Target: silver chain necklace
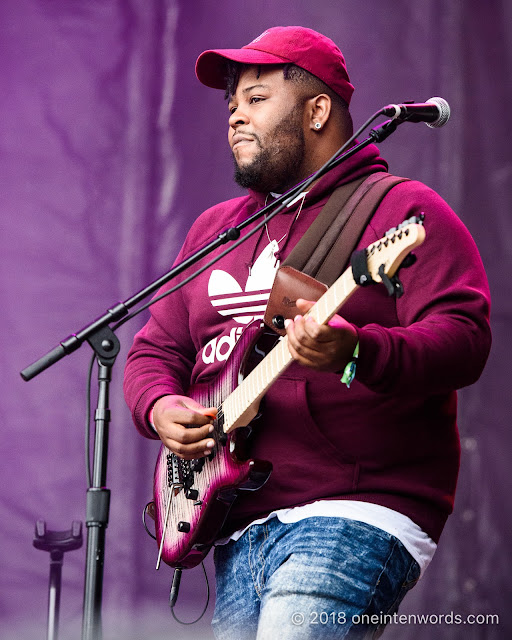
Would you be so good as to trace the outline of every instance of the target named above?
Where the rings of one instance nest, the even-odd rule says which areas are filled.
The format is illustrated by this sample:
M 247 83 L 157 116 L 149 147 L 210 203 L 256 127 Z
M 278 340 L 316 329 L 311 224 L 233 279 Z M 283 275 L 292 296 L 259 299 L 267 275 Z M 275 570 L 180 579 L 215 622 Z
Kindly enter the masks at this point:
M 296 222 L 301 212 L 306 198 L 307 192 L 304 192 L 298 196 L 302 198 L 301 203 L 292 223 L 292 226 Z M 265 223 L 264 221 L 266 233 L 269 243 L 272 243 L 270 236 L 266 218 L 265 219 Z M 285 239 L 288 234 L 288 230 L 279 240 L 275 240 L 278 247 L 281 242 Z M 267 194 L 265 201 L 265 206 L 266 206 L 268 198 L 270 194 Z M 289 206 L 295 203 L 291 202 Z

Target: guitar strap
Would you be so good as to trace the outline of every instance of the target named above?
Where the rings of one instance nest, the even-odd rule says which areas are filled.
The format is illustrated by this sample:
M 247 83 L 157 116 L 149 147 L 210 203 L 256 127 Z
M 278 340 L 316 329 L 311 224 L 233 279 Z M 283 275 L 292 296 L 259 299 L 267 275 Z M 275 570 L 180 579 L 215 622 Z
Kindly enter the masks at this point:
M 300 313 L 295 304 L 298 297 L 316 301 L 335 281 L 343 272 L 369 221 L 387 192 L 394 186 L 409 179 L 392 175 L 386 172 L 377 172 L 336 188 L 319 214 L 278 270 L 269 298 L 264 318 L 265 325 L 284 336 L 284 320 Z

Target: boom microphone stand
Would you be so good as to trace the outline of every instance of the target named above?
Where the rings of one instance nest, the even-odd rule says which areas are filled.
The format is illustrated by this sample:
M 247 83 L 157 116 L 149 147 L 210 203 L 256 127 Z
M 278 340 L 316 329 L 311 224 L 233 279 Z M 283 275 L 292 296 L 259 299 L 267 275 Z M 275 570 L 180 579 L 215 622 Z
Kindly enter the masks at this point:
M 217 248 L 230 241 L 236 241 L 196 272 L 182 281 L 174 290 L 186 284 L 245 241 L 294 200 L 299 193 L 308 189 L 313 182 L 372 142 L 380 142 L 386 139 L 406 118 L 396 117 L 387 121 L 378 128 L 370 131 L 369 137 L 349 149 L 356 137 L 376 118 L 385 112 L 385 107 L 372 116 L 336 153 L 327 163 L 311 176 L 237 226 L 224 230 L 218 237 L 149 285 L 128 299 L 115 305 L 104 314 L 77 332 L 70 335 L 49 352 L 23 370 L 20 374 L 25 381 L 29 381 L 67 355 L 71 354 L 87 341 L 95 352 L 98 363 L 98 397 L 95 418 L 96 425 L 92 482 L 87 491 L 86 513 L 87 545 L 83 609 L 82 640 L 102 640 L 101 612 L 106 529 L 108 523 L 110 492 L 106 487 L 108 448 L 108 433 L 110 421 L 109 396 L 109 386 L 116 357 L 120 349 L 120 343 L 113 330 L 158 300 L 161 296 L 144 305 L 129 316 L 129 310 Z M 240 231 L 262 216 L 264 220 L 240 239 Z M 109 326 L 116 322 L 114 329 Z

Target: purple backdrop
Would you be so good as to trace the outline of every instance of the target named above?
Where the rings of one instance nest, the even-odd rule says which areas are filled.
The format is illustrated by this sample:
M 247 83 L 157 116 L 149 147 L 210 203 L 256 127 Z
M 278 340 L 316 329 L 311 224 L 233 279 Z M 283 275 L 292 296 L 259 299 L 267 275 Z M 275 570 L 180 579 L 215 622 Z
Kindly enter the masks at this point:
M 326 33 L 342 46 L 356 89 L 352 106 L 356 126 L 384 104 L 441 95 L 451 103 L 453 117 L 446 128 L 435 132 L 421 125 L 405 125 L 381 147 L 394 172 L 423 180 L 446 197 L 474 235 L 487 268 L 493 296 L 494 348 L 481 381 L 459 394 L 463 459 L 455 513 L 450 520 L 431 568 L 403 605 L 402 613 L 500 615 L 500 624 L 444 624 L 393 625 L 386 638 L 501 639 L 511 637 L 509 564 L 511 523 L 509 458 L 511 441 L 507 366 L 512 359 L 507 339 L 512 312 L 508 269 L 511 265 L 512 160 L 509 152 L 512 55 L 512 5 L 507 0 L 482 2 L 450 0 L 356 0 L 200 2 L 193 0 L 4 0 L 0 1 L 0 189 L 2 330 L 1 413 L 3 423 L 0 518 L 0 638 L 31 640 L 45 636 L 49 557 L 31 546 L 35 520 L 45 518 L 50 529 L 65 529 L 85 516 L 85 485 L 83 432 L 86 370 L 91 350 L 86 346 L 27 384 L 17 373 L 76 329 L 168 269 L 192 220 L 209 205 L 239 193 L 231 179 L 231 162 L 226 141 L 227 109 L 220 92 L 201 87 L 193 73 L 194 60 L 204 48 L 241 46 L 272 24 L 302 24 Z M 211 605 L 204 621 L 188 631 L 171 620 L 166 604 L 171 573 L 166 567 L 155 573 L 156 547 L 141 529 L 140 512 L 151 494 L 151 479 L 158 446 L 137 436 L 121 396 L 123 357 L 140 322 L 135 321 L 120 332 L 123 349 L 114 374 L 108 484 L 112 491 L 104 590 L 105 639 L 210 638 Z M 64 561 L 61 638 L 79 637 L 85 549 L 68 553 Z M 189 620 L 202 608 L 204 587 L 201 572 L 185 573 L 179 610 Z

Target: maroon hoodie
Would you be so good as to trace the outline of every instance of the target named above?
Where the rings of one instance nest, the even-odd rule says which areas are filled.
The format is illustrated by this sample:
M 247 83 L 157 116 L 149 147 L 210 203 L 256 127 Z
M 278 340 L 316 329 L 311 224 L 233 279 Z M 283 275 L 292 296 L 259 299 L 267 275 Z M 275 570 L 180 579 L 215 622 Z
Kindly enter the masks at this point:
M 458 471 L 460 447 L 456 422 L 456 389 L 478 380 L 490 350 L 489 291 L 479 253 L 467 229 L 443 200 L 429 188 L 415 180 L 398 184 L 387 194 L 364 232 L 359 249 L 379 240 L 387 230 L 414 215 L 425 213 L 426 241 L 416 251 L 417 263 L 399 273 L 406 293 L 399 299 L 389 297 L 382 284 L 359 289 L 339 312 L 358 329 L 360 348 L 356 377 L 349 389 L 340 382 L 340 374 L 321 373 L 293 363 L 266 393 L 263 414 L 256 425 L 250 456 L 272 461 L 273 473 L 262 489 L 236 498 L 226 530 L 234 530 L 276 509 L 304 504 L 319 499 L 353 499 L 379 504 L 407 515 L 437 542 L 453 503 Z M 334 187 L 387 167 L 375 146 L 369 146 L 323 177 L 300 202 L 270 221 L 269 225 L 186 286 L 151 307 L 151 319 L 136 336 L 125 369 L 125 395 L 139 432 L 148 437 L 157 437 L 146 420 L 151 407 L 158 398 L 167 394 L 185 395 L 189 384 L 211 379 L 220 371 L 245 325 L 262 317 L 277 265 L 268 252 L 269 239 L 278 242 L 281 261 L 290 252 L 326 202 Z M 250 191 L 249 195 L 221 203 L 203 213 L 193 225 L 178 258 L 179 262 L 227 228 L 256 212 L 265 202 L 266 195 Z

